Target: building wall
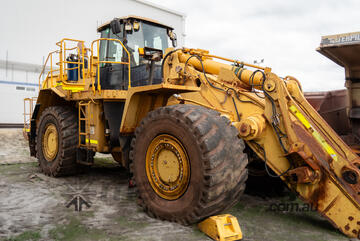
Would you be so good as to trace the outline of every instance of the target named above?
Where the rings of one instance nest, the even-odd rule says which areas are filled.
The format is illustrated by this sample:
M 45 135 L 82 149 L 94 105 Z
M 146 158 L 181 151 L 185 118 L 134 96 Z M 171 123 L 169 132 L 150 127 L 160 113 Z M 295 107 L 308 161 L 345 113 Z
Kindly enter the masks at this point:
M 29 71 L 17 70 L 12 68 L 12 65 L 9 65 L 7 72 L 5 68 L 0 68 L 0 81 L 11 81 L 16 82 L 31 83 L 33 84 L 38 83 L 39 74 L 41 73 L 37 72 Z
M 43 65 L 43 57 L 46 57 L 49 52 L 56 49 L 55 43 L 64 38 L 72 38 L 86 41 L 86 46 L 89 47 L 91 41 L 98 37 L 96 30 L 98 26 L 116 17 L 131 15 L 137 15 L 154 19 L 160 22 L 174 27 L 179 39 L 179 46 L 184 45 L 184 17 L 179 13 L 173 13 L 168 10 L 163 10 L 153 6 L 147 2 L 142 0 L 78 0 L 74 1 L 66 0 L 38 0 L 34 1 L 14 0 L 9 1 L 3 1 L 1 5 L 0 24 L 2 33 L 0 39 L 0 59 L 5 59 L 7 50 L 9 60 Z
M 24 122 L 24 118 L 23 114 L 24 110 L 24 103 L 23 99 L 25 98 L 32 97 L 36 96 L 38 92 L 38 85 L 21 82 L 7 81 L 0 81 L 0 124 L 20 124 Z M 29 111 L 27 108 L 27 112 Z
M 1 2 L 0 26 L 2 33 L 0 39 L 0 61 L 13 64 L 0 65 L 0 123 L 23 123 L 23 98 L 37 96 L 36 92 L 28 90 L 30 86 L 35 88 L 38 83 L 39 71 L 49 52 L 57 49 L 55 43 L 64 38 L 85 40 L 86 47 L 90 47 L 92 41 L 99 37 L 96 31 L 98 26 L 116 17 L 131 15 L 137 15 L 153 19 L 173 27 L 178 37 L 178 46 L 183 46 L 185 35 L 185 16 L 181 13 L 158 6 L 143 0 L 78 0 L 74 1 L 66 0 L 38 0 L 34 1 L 13 0 Z M 33 67 L 28 70 L 21 69 L 21 63 L 30 63 L 40 66 L 36 71 Z M 21 86 L 26 88 L 16 90 L 16 86 Z M 19 66 L 15 65 L 18 61 Z

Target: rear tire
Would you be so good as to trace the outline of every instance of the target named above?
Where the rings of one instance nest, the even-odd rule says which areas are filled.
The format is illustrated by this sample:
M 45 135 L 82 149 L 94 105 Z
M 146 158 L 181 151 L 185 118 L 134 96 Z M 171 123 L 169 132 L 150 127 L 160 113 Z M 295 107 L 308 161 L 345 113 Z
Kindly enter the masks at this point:
M 227 118 L 223 117 L 217 112 L 200 106 L 188 105 L 174 105 L 156 109 L 148 114 L 143 120 L 135 132 L 135 137 L 132 141 L 130 155 L 132 162 L 130 168 L 133 173 L 138 193 L 138 202 L 150 216 L 184 224 L 190 224 L 195 223 L 207 217 L 218 213 L 234 205 L 244 191 L 247 177 L 247 155 L 243 153 L 244 147 L 243 141 L 237 137 L 238 131 L 232 126 Z M 180 180 L 178 185 L 172 185 L 176 180 Z M 189 178 L 185 177 L 188 169 L 190 173 Z M 188 159 L 189 167 L 184 164 Z M 162 154 L 162 147 L 166 153 Z M 175 163 L 178 159 L 178 164 L 168 164 Z M 184 185 L 187 185 L 183 191 Z M 159 160 L 164 156 L 163 160 Z
M 39 121 L 39 125 L 37 129 L 36 148 L 36 154 L 41 170 L 47 175 L 56 177 L 61 176 L 75 174 L 78 170 L 78 165 L 76 161 L 76 154 L 78 143 L 78 124 L 76 112 L 72 107 L 66 106 L 53 106 L 45 109 L 42 114 Z
M 115 161 L 121 165 L 122 165 L 123 161 L 122 152 L 111 152 L 111 154 L 114 160 Z

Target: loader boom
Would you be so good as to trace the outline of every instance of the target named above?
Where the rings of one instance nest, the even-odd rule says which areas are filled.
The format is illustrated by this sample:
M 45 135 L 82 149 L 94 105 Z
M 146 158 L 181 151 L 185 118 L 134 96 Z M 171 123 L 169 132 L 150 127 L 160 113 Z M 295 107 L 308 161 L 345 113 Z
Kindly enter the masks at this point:
M 213 60 L 216 56 L 209 55 L 207 51 L 196 49 L 171 50 L 165 58 L 164 69 L 164 80 L 170 83 L 201 87 L 199 92 L 181 94 L 174 97 L 173 102 L 187 103 L 200 105 L 217 110 L 232 121 L 239 133 L 239 137 L 245 140 L 248 145 L 290 188 L 297 193 L 302 200 L 312 205 L 336 227 L 350 237 L 358 237 L 360 226 L 360 195 L 359 172 L 360 162 L 358 157 L 329 126 L 304 98 L 299 81 L 292 77 L 280 78 L 272 72 L 270 68 L 259 67 L 236 61 L 232 61 L 233 65 L 227 65 Z M 244 68 L 247 66 L 252 68 L 256 67 L 254 71 Z

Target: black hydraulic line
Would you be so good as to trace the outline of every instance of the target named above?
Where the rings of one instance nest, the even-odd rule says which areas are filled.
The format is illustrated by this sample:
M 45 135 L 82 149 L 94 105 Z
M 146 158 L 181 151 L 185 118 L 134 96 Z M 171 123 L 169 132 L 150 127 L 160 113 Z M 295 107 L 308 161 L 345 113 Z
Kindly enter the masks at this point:
M 251 101 L 245 101 L 240 99 L 237 93 L 233 88 L 229 88 L 226 90 L 223 89 L 214 85 L 208 80 L 203 63 L 203 62 L 200 56 L 196 55 L 192 55 L 186 60 L 184 70 L 185 74 L 186 72 L 186 68 L 189 60 L 194 57 L 198 59 L 201 64 L 202 67 L 202 71 L 207 82 L 210 86 L 216 89 L 220 90 L 229 94 L 229 90 L 232 90 L 234 93 L 236 97 L 240 102 L 247 103 L 254 103 Z M 236 104 L 234 100 L 234 98 L 232 98 L 233 102 L 237 115 L 239 122 L 241 118 L 240 117 Z M 265 77 L 264 78 L 265 80 Z
M 232 99 L 236 112 L 238 119 L 238 121 L 240 121 L 240 117 L 235 101 L 233 96 Z
M 230 90 L 230 88 L 226 91 L 225 90 L 214 85 L 208 80 L 201 57 L 197 55 L 191 55 L 187 60 L 185 64 L 185 69 L 186 67 L 186 65 L 189 59 L 194 56 L 199 60 L 202 66 L 202 71 L 204 75 L 205 78 L 210 86 L 216 89 L 226 92 L 227 93 L 225 94 L 229 94 L 228 90 Z M 232 98 L 232 99 L 236 112 L 238 119 L 238 121 L 240 121 L 240 117 L 235 101 L 233 97 Z M 235 90 L 231 88 L 231 90 L 233 90 L 238 99 L 239 99 L 237 95 Z
M 242 100 L 241 100 L 237 92 L 232 88 L 228 88 L 227 92 L 228 94 L 229 90 L 232 90 L 236 97 L 239 101 L 244 103 L 248 103 L 257 104 L 252 101 Z
M 265 81 L 266 77 L 263 71 L 259 70 L 255 70 L 250 77 L 249 81 L 252 88 L 255 86 L 261 86 L 264 94 L 267 98 L 268 97 L 272 105 L 272 109 L 273 113 L 272 116 L 273 118 L 277 116 L 276 107 L 273 98 L 265 91 L 264 86 Z M 236 92 L 233 88 L 229 88 L 228 90 L 225 90 L 212 84 L 207 77 L 203 63 L 202 58 L 198 55 L 192 55 L 186 60 L 184 70 L 185 74 L 186 72 L 186 68 L 189 60 L 194 57 L 198 59 L 201 64 L 202 68 L 202 71 L 207 82 L 210 86 L 216 89 L 220 90 L 229 94 L 229 90 L 233 91 L 237 99 L 241 102 L 250 103 L 254 103 L 251 101 L 244 101 L 240 99 Z M 287 136 L 285 134 L 281 132 L 277 125 L 275 125 L 272 121 L 272 125 L 274 129 L 280 144 L 282 148 L 285 153 L 288 153 L 281 139 Z M 257 73 L 260 72 L 263 76 L 263 80 L 261 85 L 254 85 L 254 77 L 256 73 Z M 181 49 L 177 49 L 177 50 L 170 51 L 164 58 L 162 64 L 162 69 L 163 71 L 163 66 L 166 59 L 169 55 Z M 234 98 L 232 98 L 237 115 L 238 119 L 240 121 L 240 117 Z M 260 96 L 255 92 L 256 95 L 261 98 L 266 98 L 261 96 Z
M 202 67 L 202 71 L 204 75 L 205 78 L 210 86 L 216 89 L 220 90 L 224 92 L 226 92 L 225 90 L 212 84 L 208 79 L 206 74 L 202 59 L 201 58 L 201 57 L 197 55 L 193 55 L 189 57 L 186 62 L 191 58 L 194 56 L 200 61 Z M 185 67 L 186 69 L 186 64 Z
M 275 118 L 277 115 L 275 102 L 273 98 L 268 94 L 264 88 L 264 85 L 266 77 L 264 72 L 260 70 L 255 70 L 250 77 L 249 83 L 253 89 L 256 86 L 261 86 L 262 89 L 265 96 L 264 97 L 258 95 L 256 91 L 254 92 L 258 97 L 263 98 L 267 97 L 270 101 L 272 106 L 272 118 Z M 241 102 L 250 103 L 254 103 L 251 101 L 244 101 L 240 99 L 237 93 L 233 88 L 229 88 L 225 90 L 212 84 L 207 77 L 203 63 L 202 58 L 198 55 L 191 55 L 185 62 L 184 72 L 186 73 L 186 68 L 189 60 L 194 57 L 198 59 L 202 67 L 202 71 L 207 82 L 210 86 L 216 89 L 220 90 L 229 94 L 229 90 L 233 91 L 237 99 Z M 272 125 L 274 129 L 280 144 L 283 150 L 286 154 L 288 153 L 281 139 L 287 136 L 283 133 L 282 133 L 278 126 L 272 121 Z M 272 175 L 269 171 L 267 166 L 267 162 L 265 150 L 261 146 L 255 142 L 252 142 L 259 146 L 260 149 L 262 149 L 264 157 L 265 167 L 266 171 L 270 177 L 280 177 L 284 175 L 292 168 L 292 163 L 288 169 L 279 175 Z M 254 84 L 254 78 L 256 73 L 260 72 L 263 76 L 262 80 L 263 78 L 262 84 L 258 85 Z M 163 73 L 163 66 L 166 59 L 169 55 L 179 50 L 179 49 L 170 52 L 164 57 L 162 65 L 162 75 Z M 237 115 L 239 122 L 240 120 L 240 116 L 233 96 L 232 99 Z M 240 76 L 242 71 L 239 72 Z
M 251 75 L 254 76 L 255 76 L 256 73 L 259 72 L 263 75 L 263 80 L 261 85 L 253 85 L 254 86 L 261 86 L 262 89 L 265 96 L 266 97 L 270 100 L 272 107 L 272 117 L 273 119 L 276 118 L 277 116 L 276 107 L 274 99 L 268 94 L 264 87 L 264 85 L 266 77 L 264 72 L 259 70 L 257 70 Z M 282 138 L 286 137 L 286 136 L 279 128 L 274 122 L 274 120 L 272 120 L 271 124 L 272 124 L 273 127 L 279 141 L 279 143 L 281 146 L 286 155 L 288 152 L 283 143 Z M 255 77 L 250 77 L 250 81 L 252 79 L 251 85 L 252 84 L 253 84 L 253 78 Z M 256 95 L 256 92 L 255 93 Z
M 173 50 L 167 53 L 165 56 L 162 61 L 161 70 L 162 78 L 164 77 L 164 73 L 163 72 L 164 68 L 164 64 L 167 58 L 172 54 L 182 49 L 176 49 L 174 50 Z
M 265 80 L 265 74 L 260 70 L 255 70 L 251 75 L 249 79 L 249 85 L 252 87 L 253 91 L 257 97 L 258 96 L 260 98 L 264 99 L 265 97 L 258 94 L 258 93 L 254 87 L 256 86 L 260 86 L 262 87 Z M 260 72 L 263 76 L 263 83 L 259 85 L 255 85 L 254 82 L 254 78 L 256 74 L 257 73 Z
M 195 57 L 196 58 L 200 61 L 202 67 L 202 71 L 206 80 L 210 86 L 214 88 L 222 91 L 228 93 L 227 91 L 221 88 L 214 85 L 208 80 L 203 63 L 203 62 L 200 56 L 196 55 L 192 55 L 186 60 L 184 69 L 184 73 L 186 73 L 186 68 L 188 64 L 188 62 L 191 58 Z M 177 49 L 177 50 L 170 51 L 164 58 L 162 64 L 162 76 L 163 74 L 163 66 L 167 57 L 171 54 L 181 49 Z M 233 97 L 232 99 L 237 115 L 239 121 L 240 121 L 240 117 L 235 101 Z M 237 95 L 234 89 L 232 89 L 234 92 L 238 100 L 239 99 L 241 101 Z
M 267 163 L 266 153 L 264 148 L 263 148 L 257 143 L 253 141 L 251 143 L 255 144 L 260 150 L 262 150 L 264 158 L 264 163 L 265 169 L 267 173 L 270 177 L 277 178 L 281 177 L 282 176 L 283 176 L 289 172 L 290 169 L 291 171 L 292 166 L 293 166 L 291 162 L 290 161 L 290 165 L 288 169 L 278 175 L 275 175 L 271 174 L 268 168 Z

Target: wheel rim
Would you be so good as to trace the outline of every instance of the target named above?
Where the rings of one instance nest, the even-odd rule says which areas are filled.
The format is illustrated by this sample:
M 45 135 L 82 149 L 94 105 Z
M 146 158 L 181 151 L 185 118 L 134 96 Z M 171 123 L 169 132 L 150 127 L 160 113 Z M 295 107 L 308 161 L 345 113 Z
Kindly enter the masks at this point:
M 46 160 L 50 162 L 54 160 L 57 154 L 58 150 L 58 133 L 55 125 L 53 124 L 48 124 L 45 129 L 44 137 L 43 137 L 42 141 L 43 153 Z
M 146 169 L 147 177 L 154 191 L 161 197 L 168 200 L 175 200 L 182 196 L 188 187 L 190 176 L 190 171 L 189 160 L 185 149 L 179 141 L 174 136 L 163 134 L 154 138 L 147 149 L 146 158 Z

